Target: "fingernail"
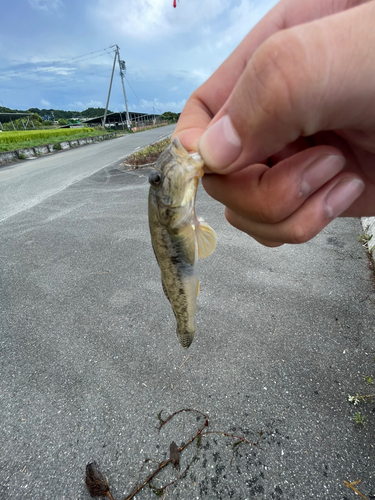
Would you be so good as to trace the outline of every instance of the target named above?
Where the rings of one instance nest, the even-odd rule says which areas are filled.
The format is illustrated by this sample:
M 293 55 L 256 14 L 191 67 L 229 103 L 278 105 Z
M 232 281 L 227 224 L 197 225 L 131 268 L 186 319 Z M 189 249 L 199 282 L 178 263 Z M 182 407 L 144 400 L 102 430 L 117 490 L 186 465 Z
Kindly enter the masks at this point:
M 198 148 L 199 152 L 206 164 L 214 170 L 219 171 L 234 162 L 240 154 L 242 149 L 241 141 L 233 125 L 229 116 L 225 115 L 209 128 L 206 131 L 201 137 L 199 141 Z
M 346 210 L 361 194 L 364 190 L 365 186 L 363 182 L 359 179 L 343 179 L 333 187 L 326 197 L 325 202 L 325 213 L 326 217 L 332 219 L 336 217 Z
M 341 171 L 345 163 L 345 158 L 338 155 L 330 155 L 318 159 L 311 164 L 304 173 L 300 189 L 300 196 L 304 196 L 309 195 L 317 190 Z

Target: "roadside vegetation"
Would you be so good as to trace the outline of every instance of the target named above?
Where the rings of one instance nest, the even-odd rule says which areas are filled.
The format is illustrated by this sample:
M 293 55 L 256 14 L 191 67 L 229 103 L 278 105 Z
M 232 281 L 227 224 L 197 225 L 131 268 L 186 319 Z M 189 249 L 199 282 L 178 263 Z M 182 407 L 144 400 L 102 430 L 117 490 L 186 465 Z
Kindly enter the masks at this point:
M 22 113 L 27 112 L 32 113 L 30 117 L 33 121 L 35 126 L 40 124 L 45 126 L 53 124 L 53 121 L 57 121 L 60 119 L 71 121 L 75 118 L 92 118 L 104 115 L 105 109 L 100 107 L 95 108 L 91 107 L 83 111 L 73 111 L 75 110 L 68 111 L 56 109 L 48 109 L 30 108 L 26 110 L 11 109 L 0 105 L 0 113 Z M 114 112 L 108 109 L 107 114 Z M 13 128 L 11 124 L 9 124 L 11 128 Z M 20 125 L 22 129 L 22 124 L 20 124 Z
M 144 165 L 148 165 L 155 162 L 163 151 L 169 146 L 170 142 L 170 138 L 168 138 L 150 145 L 143 149 L 139 151 L 128 156 L 125 161 L 122 165 L 124 167 L 129 167 L 138 168 Z
M 103 135 L 114 131 L 119 135 L 142 131 L 146 128 L 154 128 L 164 126 L 171 123 L 176 123 L 179 117 L 179 113 L 175 113 L 168 111 L 159 116 L 165 122 L 162 124 L 156 124 L 143 127 L 137 127 L 138 122 L 134 122 L 136 126 L 132 127 L 130 131 L 124 129 L 98 126 L 91 128 L 86 127 L 84 120 L 88 118 L 92 118 L 101 116 L 105 113 L 105 108 L 89 108 L 83 111 L 66 111 L 60 110 L 31 108 L 26 111 L 11 109 L 0 105 L 0 114 L 4 113 L 6 116 L 1 117 L 0 128 L 0 152 L 4 152 L 52 144 L 58 149 L 58 144 L 66 140 L 76 140 L 97 135 Z M 81 124 L 86 128 L 60 128 L 61 126 L 72 125 L 79 125 Z M 20 116 L 19 113 L 30 113 L 29 116 Z M 135 163 L 136 164 L 144 163 L 143 159 Z M 152 149 L 145 154 L 153 154 Z M 155 152 L 156 157 L 161 153 Z M 109 109 L 108 114 L 113 113 Z M 12 120 L 12 112 L 15 115 Z
M 68 140 L 74 140 L 101 135 L 105 135 L 107 132 L 104 128 L 100 127 L 101 128 L 77 128 L 33 130 L 5 132 L 0 133 L 0 152 L 12 151 L 25 148 L 29 148 L 49 144 L 56 144 Z

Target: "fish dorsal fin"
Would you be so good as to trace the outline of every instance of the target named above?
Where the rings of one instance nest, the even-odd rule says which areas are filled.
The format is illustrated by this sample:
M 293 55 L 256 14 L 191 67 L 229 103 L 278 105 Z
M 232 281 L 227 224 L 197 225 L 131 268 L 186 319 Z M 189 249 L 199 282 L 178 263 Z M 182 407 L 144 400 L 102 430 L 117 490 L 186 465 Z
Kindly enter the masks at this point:
M 202 219 L 200 217 L 198 220 L 199 223 L 196 228 L 196 234 L 198 246 L 198 258 L 204 258 L 212 254 L 216 247 L 216 242 L 217 240 L 215 231 Z

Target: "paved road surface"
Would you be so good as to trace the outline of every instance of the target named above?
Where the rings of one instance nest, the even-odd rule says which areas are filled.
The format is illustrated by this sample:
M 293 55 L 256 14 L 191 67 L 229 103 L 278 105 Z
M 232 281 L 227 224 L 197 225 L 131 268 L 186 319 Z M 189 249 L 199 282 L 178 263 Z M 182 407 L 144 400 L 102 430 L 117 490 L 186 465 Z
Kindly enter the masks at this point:
M 358 220 L 337 220 L 309 244 L 267 250 L 229 226 L 224 220 L 222 207 L 199 190 L 198 215 L 203 215 L 218 232 L 218 250 L 199 266 L 201 288 L 198 304 L 196 339 L 187 353 L 176 340 L 174 318 L 161 287 L 158 269 L 151 248 L 147 225 L 147 171 L 123 172 L 113 163 L 120 155 L 110 150 L 128 139 L 106 143 L 109 167 L 94 166 L 94 173 L 1 222 L 0 410 L 0 500 L 89 499 L 84 482 L 85 464 L 96 459 L 110 482 L 115 499 L 121 499 L 133 487 L 144 458 L 162 459 L 168 455 L 170 442 L 187 442 L 202 421 L 190 414 L 178 417 L 157 433 L 157 414 L 163 409 L 163 415 L 185 408 L 197 409 L 210 415 L 210 428 L 261 441 L 258 447 L 240 445 L 232 452 L 230 439 L 216 434 L 202 440 L 202 446 L 185 479 L 170 488 L 166 498 L 191 499 L 307 499 L 348 500 L 358 498 L 342 481 L 363 480 L 357 486 L 368 500 L 375 496 L 374 448 L 375 444 L 375 403 L 355 407 L 347 402 L 348 394 L 375 392 L 362 376 L 375 374 L 374 356 L 375 292 L 365 250 L 356 237 L 362 231 Z M 357 410 L 367 417 L 365 428 L 352 420 Z M 157 497 L 147 488 L 135 497 L 139 500 Z M 170 469 L 160 477 L 167 482 L 177 475 Z M 82 151 L 57 155 L 66 161 Z M 193 450 L 181 458 L 181 469 Z
M 132 134 L 90 145 L 24 161 L 1 168 L 0 181 L 1 202 L 0 207 L 0 221 L 4 220 L 10 216 L 39 204 L 45 199 L 63 190 L 69 186 L 105 167 L 118 163 L 135 150 L 158 140 L 174 130 L 174 124 L 169 126 L 150 130 L 140 133 Z

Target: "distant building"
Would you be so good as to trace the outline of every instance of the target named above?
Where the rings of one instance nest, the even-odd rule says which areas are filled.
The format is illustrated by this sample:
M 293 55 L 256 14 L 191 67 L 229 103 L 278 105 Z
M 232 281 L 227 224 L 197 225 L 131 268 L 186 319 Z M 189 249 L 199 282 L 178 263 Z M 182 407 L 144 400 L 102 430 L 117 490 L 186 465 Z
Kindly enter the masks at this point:
M 146 126 L 155 125 L 162 122 L 161 116 L 157 114 L 148 114 L 140 112 L 129 112 L 129 119 L 131 123 L 131 127 L 141 127 Z M 108 128 L 122 128 L 126 127 L 126 112 L 116 112 L 114 113 L 108 113 L 106 117 L 106 122 L 105 126 Z M 83 120 L 85 124 L 90 125 L 103 125 L 104 115 L 93 118 L 89 118 Z

